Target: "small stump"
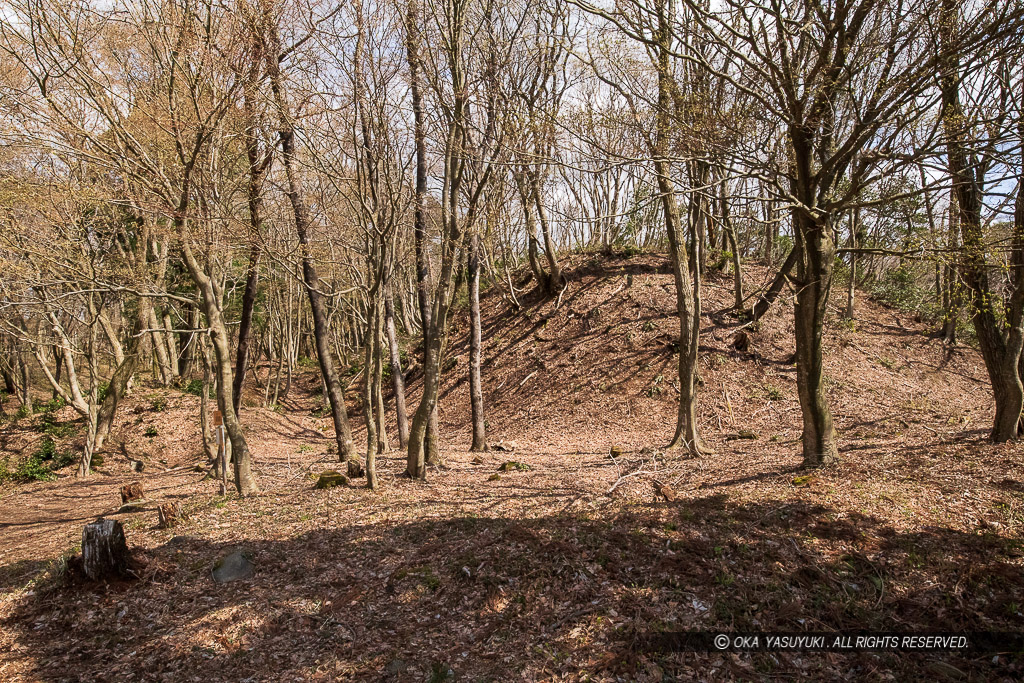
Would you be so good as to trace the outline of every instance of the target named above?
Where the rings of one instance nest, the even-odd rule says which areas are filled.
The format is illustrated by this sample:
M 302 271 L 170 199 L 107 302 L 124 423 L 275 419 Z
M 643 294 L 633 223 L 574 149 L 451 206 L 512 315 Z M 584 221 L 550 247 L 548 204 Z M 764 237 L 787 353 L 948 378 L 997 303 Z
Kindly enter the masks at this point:
M 84 572 L 89 579 L 96 581 L 114 578 L 122 578 L 128 576 L 129 554 L 122 524 L 118 521 L 100 518 L 84 527 L 82 541 L 82 562 Z
M 360 478 L 364 476 L 364 472 L 363 467 L 359 460 L 353 459 L 349 459 L 347 462 L 347 476 L 350 478 Z
M 138 482 L 132 482 L 122 486 L 120 490 L 122 505 L 127 503 L 139 501 L 144 498 L 144 493 L 141 484 Z
M 319 475 L 316 485 L 316 489 L 329 489 L 338 486 L 343 486 L 348 484 L 348 477 L 334 470 L 327 470 Z
M 162 504 L 158 506 L 158 513 L 159 527 L 166 529 L 176 526 L 183 517 L 179 503 L 174 502 Z

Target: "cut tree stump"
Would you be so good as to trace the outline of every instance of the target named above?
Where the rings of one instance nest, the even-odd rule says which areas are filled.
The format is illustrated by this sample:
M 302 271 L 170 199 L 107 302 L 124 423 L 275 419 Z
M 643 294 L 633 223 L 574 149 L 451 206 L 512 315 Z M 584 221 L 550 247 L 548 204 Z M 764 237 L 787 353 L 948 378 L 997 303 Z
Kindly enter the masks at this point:
M 140 482 L 132 482 L 122 486 L 120 490 L 122 505 L 131 502 L 142 500 L 144 497 L 144 492 Z
M 175 527 L 183 517 L 179 503 L 174 502 L 170 502 L 159 505 L 157 509 L 158 511 L 159 527 L 165 529 Z
M 364 471 L 362 465 L 359 460 L 353 459 L 347 460 L 347 475 L 350 479 L 355 478 L 360 478 L 364 476 Z
M 122 524 L 118 521 L 100 518 L 84 527 L 82 541 L 82 558 L 83 570 L 88 578 L 95 581 L 127 577 L 129 572 L 129 554 Z

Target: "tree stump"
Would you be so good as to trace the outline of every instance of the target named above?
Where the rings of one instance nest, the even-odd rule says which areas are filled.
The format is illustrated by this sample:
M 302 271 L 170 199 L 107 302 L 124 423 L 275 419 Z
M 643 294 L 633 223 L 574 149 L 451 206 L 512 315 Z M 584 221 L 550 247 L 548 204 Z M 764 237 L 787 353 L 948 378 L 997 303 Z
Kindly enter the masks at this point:
M 132 482 L 122 486 L 120 490 L 122 505 L 132 502 L 144 499 L 144 493 L 141 484 L 138 482 Z
M 112 578 L 121 578 L 128 575 L 129 554 L 122 524 L 118 521 L 100 518 L 84 527 L 82 541 L 82 558 L 83 570 L 89 579 L 96 581 Z
M 169 502 L 158 506 L 159 527 L 166 529 L 176 526 L 183 517 L 179 503 L 173 502 Z
M 364 476 L 364 471 L 362 465 L 359 460 L 353 459 L 349 459 L 347 462 L 347 476 L 350 478 L 360 478 Z

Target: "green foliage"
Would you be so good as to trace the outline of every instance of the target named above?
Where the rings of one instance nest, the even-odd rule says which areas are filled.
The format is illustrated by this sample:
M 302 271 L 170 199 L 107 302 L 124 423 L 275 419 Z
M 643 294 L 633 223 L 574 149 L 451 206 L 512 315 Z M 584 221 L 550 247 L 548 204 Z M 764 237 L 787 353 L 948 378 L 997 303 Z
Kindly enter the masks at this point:
M 72 464 L 76 463 L 78 459 L 74 453 L 70 450 L 66 450 L 56 454 L 51 465 L 52 469 L 57 470 L 62 469 Z
M 162 412 L 167 409 L 168 404 L 167 397 L 157 396 L 151 399 L 151 409 L 155 412 Z M 200 393 L 201 391 L 201 385 L 200 387 Z
M 56 446 L 54 441 L 48 437 L 44 437 L 41 442 L 39 448 L 33 456 L 41 461 L 49 460 L 53 458 L 56 452 Z
M 329 405 L 325 403 L 318 406 L 312 409 L 310 413 L 313 417 L 322 418 L 326 416 L 331 414 L 331 409 Z
M 53 472 L 40 460 L 34 456 L 22 462 L 20 466 L 14 472 L 14 479 L 21 482 L 38 481 L 47 481 L 53 478 Z
M 152 438 L 158 435 L 158 431 L 156 427 L 151 425 L 152 426 L 147 427 L 143 435 L 149 438 Z
M 299 357 L 297 362 L 298 366 L 303 367 L 312 368 L 317 367 L 318 363 L 317 363 L 316 359 L 308 357 L 303 356 Z
M 19 419 L 26 417 L 31 414 L 31 410 L 30 406 L 26 404 L 22 404 L 16 412 L 14 418 Z
M 38 426 L 38 430 L 50 437 L 61 439 L 74 435 L 78 430 L 79 426 L 73 422 L 58 422 L 52 413 L 46 412 L 42 417 Z
M 920 312 L 928 317 L 932 317 L 933 311 L 923 304 L 933 295 L 919 285 L 915 274 L 910 267 L 905 265 L 888 272 L 885 277 L 873 284 L 871 292 L 873 298 L 891 307 L 903 310 Z
M 186 393 L 201 397 L 203 389 L 203 382 L 200 378 L 191 380 L 184 386 L 183 391 Z M 214 398 L 215 396 L 211 385 L 208 394 L 208 398 Z
M 45 463 L 49 460 L 53 460 L 56 453 L 55 443 L 48 437 L 44 437 L 38 450 L 25 460 L 20 463 L 12 472 L 10 469 L 9 460 L 5 459 L 0 466 L 0 481 L 13 481 L 21 483 L 36 481 L 48 481 L 54 478 L 53 470 Z
M 515 461 L 507 461 L 499 467 L 499 472 L 524 471 L 529 471 L 533 468 L 528 464 Z
M 48 414 L 61 409 L 67 405 L 63 397 L 57 396 L 46 402 L 33 404 L 33 412 Z

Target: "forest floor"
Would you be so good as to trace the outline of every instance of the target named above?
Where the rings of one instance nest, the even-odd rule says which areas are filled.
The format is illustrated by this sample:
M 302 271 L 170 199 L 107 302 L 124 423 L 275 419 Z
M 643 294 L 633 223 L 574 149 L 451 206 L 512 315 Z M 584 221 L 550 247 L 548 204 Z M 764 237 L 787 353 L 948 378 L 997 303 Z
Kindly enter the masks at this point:
M 263 393 L 254 380 L 242 416 L 262 493 L 245 499 L 218 495 L 218 484 L 193 468 L 202 462 L 197 396 L 141 385 L 122 408 L 103 468 L 80 482 L 66 468 L 55 481 L 0 486 L 0 680 L 527 680 L 765 680 L 798 676 L 819 680 L 1021 680 L 1024 664 L 1010 655 L 972 654 L 666 652 L 654 645 L 660 633 L 697 629 L 736 631 L 1024 631 L 1024 455 L 1020 446 L 987 443 L 992 401 L 980 356 L 967 346 L 949 353 L 913 315 L 860 298 L 853 326 L 832 306 L 826 332 L 828 392 L 839 435 L 840 463 L 809 474 L 800 470 L 800 414 L 796 388 L 790 302 L 784 301 L 751 333 L 748 352 L 734 351 L 729 277 L 708 277 L 701 344 L 700 423 L 715 454 L 692 460 L 660 448 L 671 439 L 677 404 L 673 281 L 662 257 L 605 258 L 576 256 L 567 268 L 570 285 L 559 301 L 525 297 L 517 313 L 496 290 L 484 293 L 484 376 L 489 442 L 510 449 L 471 455 L 464 313 L 460 313 L 439 411 L 445 468 L 430 470 L 426 483 L 403 480 L 404 454 L 394 449 L 379 460 L 383 487 L 315 490 L 312 477 L 334 465 L 330 420 L 312 414 L 321 402 L 315 371 L 302 372 L 277 410 L 257 406 Z M 84 524 L 101 514 L 123 521 L 139 578 L 115 584 L 86 584 L 71 561 Z M 0 455 L 15 462 L 38 447 L 38 416 L 3 424 Z M 218 585 L 210 577 L 214 561 L 235 548 L 247 550 L 257 569 L 249 580 Z M 153 502 L 144 511 L 118 514 L 120 484 L 139 480 Z M 174 530 L 158 529 L 154 506 L 165 501 L 180 501 L 189 519 Z M 753 266 L 745 274 L 751 291 L 770 276 Z M 143 475 L 132 474 L 122 452 L 147 462 Z M 498 474 L 499 466 L 510 459 L 527 467 Z

